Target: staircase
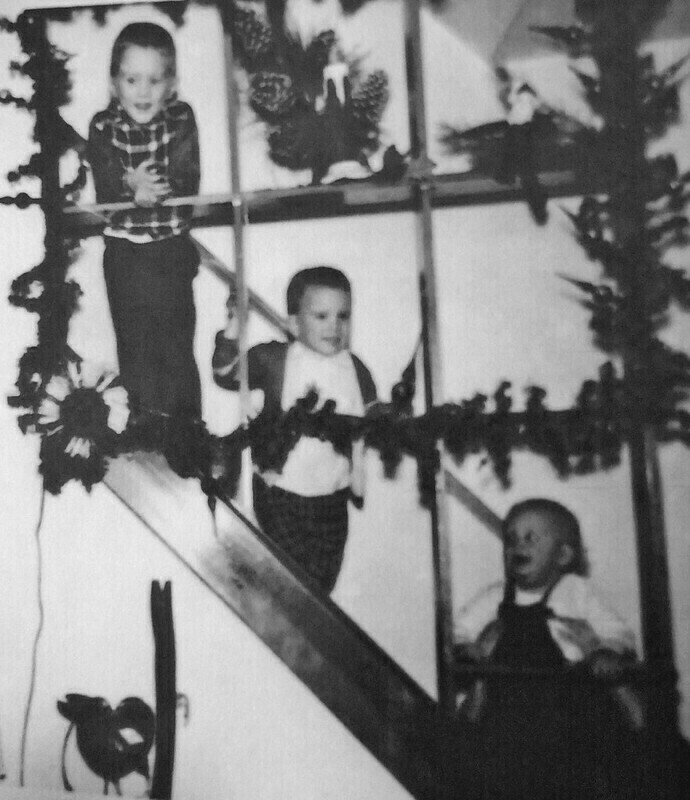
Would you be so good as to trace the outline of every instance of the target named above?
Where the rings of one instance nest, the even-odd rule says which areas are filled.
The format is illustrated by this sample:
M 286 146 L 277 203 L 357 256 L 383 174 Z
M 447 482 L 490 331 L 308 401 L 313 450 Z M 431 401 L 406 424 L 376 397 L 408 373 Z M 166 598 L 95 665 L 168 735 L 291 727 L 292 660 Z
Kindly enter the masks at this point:
M 170 469 L 161 454 L 135 453 L 112 461 L 104 483 L 139 520 L 202 583 L 250 628 L 413 796 L 419 798 L 448 798 L 456 796 L 456 785 L 463 780 L 462 744 L 453 733 L 451 722 L 442 715 L 436 702 L 375 642 L 334 603 L 313 587 L 309 577 L 287 561 L 243 512 L 228 498 L 222 499 L 215 527 L 203 522 L 210 518 L 205 498 L 195 480 L 182 479 Z M 496 532 L 501 520 L 449 472 L 446 476 L 446 489 L 490 530 Z M 197 239 L 202 265 L 231 287 L 235 282 L 235 274 Z M 280 332 L 285 333 L 285 320 L 258 296 L 250 291 L 249 306 Z
M 227 522 L 214 532 L 202 524 L 190 530 L 189 515 L 179 511 L 189 505 L 203 513 L 204 498 L 195 481 L 181 479 L 169 469 L 161 455 L 139 453 L 112 461 L 105 484 L 173 554 L 265 643 L 412 795 L 418 798 L 450 798 L 457 777 L 458 747 L 448 722 L 442 719 L 435 703 L 393 660 L 328 598 L 311 591 L 307 576 L 297 577 L 297 568 L 288 567 L 261 532 L 235 507 L 226 516 Z M 448 764 L 454 764 L 455 778 L 447 774 Z

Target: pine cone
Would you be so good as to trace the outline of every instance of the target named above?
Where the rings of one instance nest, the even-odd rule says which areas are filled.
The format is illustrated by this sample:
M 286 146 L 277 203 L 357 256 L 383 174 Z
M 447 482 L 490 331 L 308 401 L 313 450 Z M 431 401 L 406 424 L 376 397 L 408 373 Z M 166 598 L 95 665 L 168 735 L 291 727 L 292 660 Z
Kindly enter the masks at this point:
M 267 121 L 272 122 L 287 115 L 293 108 L 297 98 L 292 86 L 292 81 L 288 75 L 274 72 L 259 72 L 252 76 L 250 82 L 250 105 L 257 114 Z
M 234 39 L 241 56 L 246 60 L 248 66 L 256 65 L 269 58 L 273 55 L 274 40 L 271 28 L 263 22 L 253 11 L 242 8 L 236 5 L 234 9 Z
M 377 70 L 369 75 L 364 82 L 353 91 L 351 100 L 352 116 L 357 123 L 375 132 L 380 122 L 383 111 L 389 98 L 388 81 L 386 73 L 382 70 Z
M 379 126 L 382 114 L 389 97 L 388 80 L 385 72 L 378 70 L 369 75 L 353 92 L 349 109 L 349 118 L 347 122 L 348 139 L 350 146 L 353 150 L 366 153 L 377 147 L 379 134 Z

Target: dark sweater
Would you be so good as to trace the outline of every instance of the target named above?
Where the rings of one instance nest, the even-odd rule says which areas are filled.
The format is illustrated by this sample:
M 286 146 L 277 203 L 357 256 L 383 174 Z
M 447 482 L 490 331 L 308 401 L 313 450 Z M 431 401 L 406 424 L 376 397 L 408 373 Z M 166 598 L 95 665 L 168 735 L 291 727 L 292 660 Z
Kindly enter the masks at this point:
M 265 391 L 264 410 L 273 411 L 280 409 L 285 371 L 286 358 L 289 343 L 273 341 L 256 345 L 248 350 L 248 382 L 250 390 L 259 389 Z M 238 369 L 239 365 L 237 339 L 226 339 L 222 331 L 216 335 L 216 343 L 212 363 L 215 382 L 223 388 L 235 391 L 239 389 Z M 364 405 L 366 406 L 377 399 L 375 384 L 369 370 L 358 357 L 350 353 L 355 369 Z

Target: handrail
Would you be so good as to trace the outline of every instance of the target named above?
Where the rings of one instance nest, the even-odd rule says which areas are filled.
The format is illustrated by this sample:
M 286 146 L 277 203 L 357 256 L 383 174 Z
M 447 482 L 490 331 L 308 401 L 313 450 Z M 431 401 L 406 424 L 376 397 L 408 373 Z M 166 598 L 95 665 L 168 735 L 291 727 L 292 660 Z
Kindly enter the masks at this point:
M 63 208 L 63 213 L 68 216 L 75 216 L 81 213 L 102 216 L 106 219 L 106 215 L 122 211 L 141 211 L 141 206 L 134 201 L 117 201 L 87 204 L 80 204 L 68 205 Z M 231 202 L 231 195 L 227 193 L 217 193 L 208 195 L 190 195 L 179 197 L 172 197 L 164 200 L 161 205 L 165 207 L 196 206 L 205 206 Z
M 417 203 L 416 182 L 410 179 L 394 183 L 368 181 L 352 181 L 321 186 L 298 186 L 282 189 L 255 190 L 243 192 L 242 197 L 250 223 L 314 219 L 327 217 L 414 211 Z M 442 208 L 518 201 L 523 197 L 522 189 L 497 182 L 488 176 L 471 173 L 430 175 L 430 200 L 433 208 Z M 228 192 L 169 199 L 164 205 L 193 207 L 193 226 L 215 226 L 232 224 L 232 195 Z M 134 203 L 118 203 L 68 205 L 63 208 L 64 225 L 67 232 L 84 235 L 93 235 L 102 229 L 105 223 L 104 215 L 118 211 L 135 210 Z M 570 169 L 540 173 L 540 181 L 552 197 L 578 196 L 596 191 L 598 187 L 579 183 Z
M 549 679 L 580 684 L 609 685 L 631 684 L 636 685 L 656 685 L 674 682 L 677 677 L 675 670 L 652 665 L 642 662 L 632 663 L 621 668 L 610 676 L 598 676 L 577 664 L 566 667 L 544 667 L 495 663 L 488 661 L 457 661 L 455 665 L 455 675 L 457 679 L 476 678 L 484 678 L 514 680 L 540 680 Z
M 445 490 L 459 501 L 492 533 L 501 538 L 502 519 L 482 500 L 469 489 L 450 471 L 446 469 L 445 474 Z
M 411 201 L 413 181 L 375 182 L 370 179 L 362 181 L 349 181 L 334 184 L 298 186 L 275 189 L 248 190 L 242 193 L 246 204 L 258 210 L 274 203 L 293 203 L 301 197 L 306 203 L 314 203 L 332 198 L 350 206 L 360 205 L 370 210 L 372 205 Z M 492 177 L 471 172 L 464 173 L 430 174 L 427 179 L 433 184 L 435 197 L 440 205 L 451 205 L 467 197 L 481 197 L 489 201 L 496 199 L 517 199 L 520 195 L 520 190 L 497 181 Z M 68 205 L 63 208 L 63 213 L 68 216 L 77 216 L 81 213 L 101 216 L 121 211 L 136 210 L 141 207 L 132 201 L 117 201 L 113 202 Z M 161 204 L 166 207 L 177 207 L 181 206 L 204 207 L 229 204 L 233 201 L 231 192 L 217 193 L 168 198 Z M 563 190 L 567 193 L 580 194 L 583 188 L 575 186 L 575 175 L 571 169 L 546 171 L 541 176 L 542 182 L 556 193 Z

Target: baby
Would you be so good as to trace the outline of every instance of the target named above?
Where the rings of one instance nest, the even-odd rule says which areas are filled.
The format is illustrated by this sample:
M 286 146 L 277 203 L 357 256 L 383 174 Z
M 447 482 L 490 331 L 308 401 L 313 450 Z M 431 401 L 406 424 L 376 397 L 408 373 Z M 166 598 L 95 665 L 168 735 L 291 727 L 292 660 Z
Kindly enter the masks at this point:
M 578 521 L 568 509 L 553 500 L 533 498 L 517 504 L 511 508 L 503 524 L 503 556 L 505 581 L 490 585 L 457 614 L 455 636 L 459 654 L 497 659 L 506 648 L 506 626 L 521 624 L 517 619 L 529 613 L 540 618 L 540 625 L 545 626 L 553 646 L 546 644 L 550 657 L 535 647 L 520 655 L 520 660 L 528 659 L 531 664 L 563 660 L 571 663 L 586 660 L 593 671 L 600 675 L 635 653 L 634 637 L 627 625 L 597 597 L 587 579 L 588 567 Z M 515 661 L 516 654 L 506 653 L 506 660 Z M 531 609 L 523 614 L 519 609 Z
M 492 798 L 559 798 L 620 796 L 615 793 L 634 772 L 635 734 L 631 722 L 639 723 L 640 710 L 629 687 L 596 686 L 591 677 L 613 678 L 635 660 L 634 637 L 627 625 L 597 597 L 586 577 L 587 565 L 578 522 L 570 511 L 555 501 L 535 497 L 512 506 L 503 524 L 503 556 L 505 581 L 490 586 L 456 615 L 456 654 L 459 661 L 484 662 L 506 668 L 506 673 L 478 679 L 470 686 L 460 713 L 476 743 L 484 788 Z

